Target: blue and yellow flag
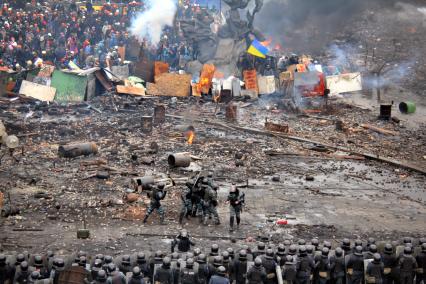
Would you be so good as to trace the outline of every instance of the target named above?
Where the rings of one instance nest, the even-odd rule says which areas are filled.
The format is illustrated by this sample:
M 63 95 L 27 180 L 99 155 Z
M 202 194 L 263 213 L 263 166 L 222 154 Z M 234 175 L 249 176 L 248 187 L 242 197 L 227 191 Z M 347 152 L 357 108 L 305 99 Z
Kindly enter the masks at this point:
M 266 55 L 269 51 L 263 44 L 256 39 L 254 39 L 247 51 L 248 53 L 258 57 L 265 58 L 266 58 Z

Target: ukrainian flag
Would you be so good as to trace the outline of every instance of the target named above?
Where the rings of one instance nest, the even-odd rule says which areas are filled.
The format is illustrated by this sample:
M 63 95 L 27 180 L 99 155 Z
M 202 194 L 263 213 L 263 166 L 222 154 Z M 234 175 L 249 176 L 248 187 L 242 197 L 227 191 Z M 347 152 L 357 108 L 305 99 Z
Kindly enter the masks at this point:
M 256 39 L 254 39 L 247 51 L 250 54 L 258 57 L 265 58 L 266 58 L 266 54 L 270 51 L 264 45 Z

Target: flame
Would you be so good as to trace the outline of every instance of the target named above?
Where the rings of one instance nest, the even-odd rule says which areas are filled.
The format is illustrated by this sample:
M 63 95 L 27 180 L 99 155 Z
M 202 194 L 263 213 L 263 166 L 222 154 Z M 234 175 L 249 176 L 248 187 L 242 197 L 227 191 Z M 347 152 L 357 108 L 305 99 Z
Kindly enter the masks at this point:
M 218 102 L 220 97 L 220 93 L 216 93 L 218 94 L 214 94 L 213 96 L 213 100 L 216 104 Z
M 261 44 L 262 45 L 266 47 L 270 45 L 272 41 L 272 38 L 268 38 L 266 41 L 260 42 Z
M 190 145 L 192 145 L 193 141 L 194 141 L 195 135 L 194 131 L 190 131 L 192 130 L 188 131 L 186 135 L 187 139 L 187 143 Z

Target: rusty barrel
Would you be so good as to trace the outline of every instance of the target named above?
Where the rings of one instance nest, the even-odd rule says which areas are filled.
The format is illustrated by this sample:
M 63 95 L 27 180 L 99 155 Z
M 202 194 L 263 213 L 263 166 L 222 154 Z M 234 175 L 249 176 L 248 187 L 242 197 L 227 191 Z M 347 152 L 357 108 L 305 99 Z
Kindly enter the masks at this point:
M 226 110 L 225 114 L 226 120 L 231 121 L 236 121 L 237 119 L 237 106 L 231 103 L 226 106 Z
M 145 133 L 150 133 L 152 132 L 153 124 L 153 117 L 151 116 L 142 116 L 141 121 L 142 132 Z
M 175 154 L 170 154 L 168 157 L 168 162 L 169 166 L 174 167 L 187 167 L 190 165 L 191 161 L 191 157 L 186 153 L 173 153 Z
M 141 177 L 137 177 L 133 178 L 131 182 L 134 189 L 137 192 L 145 190 L 151 185 L 155 183 L 154 177 L 152 176 L 143 176 Z
M 96 144 L 93 142 L 88 142 L 86 143 L 80 143 L 63 145 L 59 146 L 58 150 L 58 154 L 60 157 L 71 158 L 77 157 L 80 156 L 87 156 L 91 154 L 95 154 L 98 152 L 98 148 Z
M 164 123 L 165 121 L 166 110 L 164 105 L 159 104 L 154 107 L 154 125 L 159 125 Z

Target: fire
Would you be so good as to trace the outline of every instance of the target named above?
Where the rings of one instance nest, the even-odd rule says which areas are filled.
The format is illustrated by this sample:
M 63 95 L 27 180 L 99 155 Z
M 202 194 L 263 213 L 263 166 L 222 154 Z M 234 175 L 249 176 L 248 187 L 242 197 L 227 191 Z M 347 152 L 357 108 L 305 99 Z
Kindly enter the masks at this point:
M 219 101 L 220 95 L 219 93 L 215 94 L 213 96 L 213 101 L 216 103 Z
M 190 145 L 192 145 L 193 141 L 194 141 L 195 135 L 194 131 L 191 131 L 191 130 L 187 132 L 186 135 L 187 139 L 187 143 Z

